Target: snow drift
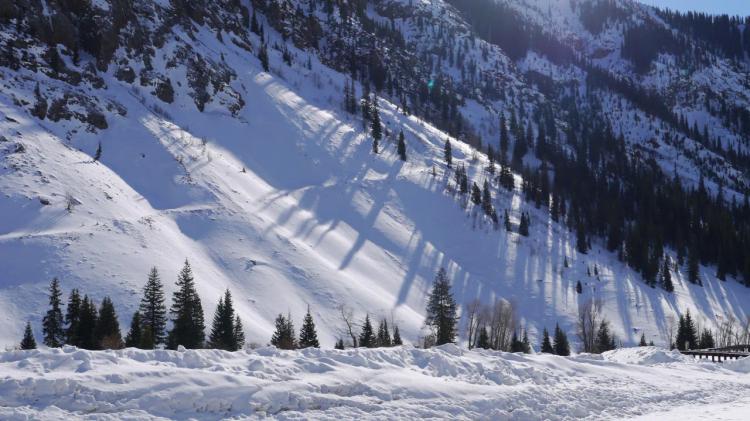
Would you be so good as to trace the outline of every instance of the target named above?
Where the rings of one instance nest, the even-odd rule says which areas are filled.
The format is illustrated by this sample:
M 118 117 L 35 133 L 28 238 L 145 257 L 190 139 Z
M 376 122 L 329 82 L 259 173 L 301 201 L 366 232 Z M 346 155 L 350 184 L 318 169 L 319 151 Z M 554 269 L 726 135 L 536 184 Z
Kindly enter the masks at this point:
M 91 352 L 72 348 L 0 352 L 0 419 L 104 419 L 115 416 L 119 419 L 191 418 L 209 420 L 235 417 L 294 419 L 369 419 L 433 417 L 457 419 L 616 419 L 685 407 L 693 404 L 731 406 L 750 393 L 750 376 L 712 364 L 701 363 L 654 348 L 625 349 L 605 353 L 603 359 L 514 354 L 489 351 L 465 351 L 452 344 L 429 350 L 410 348 L 280 351 L 272 347 L 232 353 L 212 350 L 166 351 L 123 350 Z M 672 364 L 662 364 L 665 355 L 671 355 Z

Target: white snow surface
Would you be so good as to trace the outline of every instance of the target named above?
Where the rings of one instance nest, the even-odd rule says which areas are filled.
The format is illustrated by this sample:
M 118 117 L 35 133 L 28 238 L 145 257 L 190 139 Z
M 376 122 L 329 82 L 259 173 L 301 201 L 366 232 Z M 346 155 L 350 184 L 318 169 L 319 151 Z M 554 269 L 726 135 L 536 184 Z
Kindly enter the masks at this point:
M 291 419 L 387 419 L 442 418 L 480 420 L 595 419 L 622 419 L 642 416 L 646 419 L 700 419 L 700 415 L 713 419 L 744 420 L 750 407 L 750 374 L 732 369 L 736 366 L 702 362 L 654 347 L 620 349 L 600 355 L 559 356 L 514 354 L 491 351 L 467 351 L 453 344 L 427 350 L 408 347 L 372 349 L 281 351 L 271 347 L 233 353 L 213 350 L 151 351 L 129 349 L 114 351 L 88 351 L 71 348 L 0 352 L 0 418 L 5 420 L 102 419 L 195 419 L 204 420 L 260 418 Z

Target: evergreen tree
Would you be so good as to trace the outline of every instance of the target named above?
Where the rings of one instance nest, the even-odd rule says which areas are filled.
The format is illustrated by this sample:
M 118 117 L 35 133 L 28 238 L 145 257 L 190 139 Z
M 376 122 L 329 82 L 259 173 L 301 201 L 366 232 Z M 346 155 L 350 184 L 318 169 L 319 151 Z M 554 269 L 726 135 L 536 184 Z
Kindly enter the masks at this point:
M 89 350 L 98 349 L 98 345 L 96 335 L 95 333 L 97 325 L 97 310 L 93 301 L 86 294 L 80 302 L 79 317 L 78 324 L 77 324 L 74 343 L 78 347 Z
M 156 348 L 156 344 L 153 341 L 153 336 L 151 331 L 151 327 L 148 325 L 142 328 L 141 336 L 139 348 L 148 350 Z
M 301 348 L 306 348 L 311 347 L 318 348 L 320 347 L 314 322 L 308 305 L 307 312 L 303 321 L 303 324 L 300 331 L 299 346 Z
M 382 319 L 380 323 L 378 328 L 377 339 L 377 347 L 388 347 L 392 346 L 392 342 L 391 338 L 390 333 L 386 319 Z
M 20 344 L 20 350 L 29 350 L 36 349 L 37 345 L 34 337 L 30 322 L 27 322 L 22 340 Z
M 599 328 L 595 340 L 594 348 L 596 353 L 600 353 L 614 349 L 614 336 L 610 334 L 609 329 L 609 324 L 605 319 L 599 324 Z
M 510 352 L 523 352 L 524 346 L 523 348 L 523 344 L 519 339 L 517 333 L 518 332 L 514 330 L 511 340 L 511 343 Z
M 81 298 L 77 289 L 73 289 L 70 294 L 66 310 L 65 320 L 66 326 L 66 343 L 75 346 L 80 346 L 77 342 L 77 332 L 80 316 Z
M 245 345 L 245 335 L 243 326 L 239 315 L 237 315 L 235 319 L 234 328 L 234 339 L 236 346 L 236 350 L 241 350 Z
M 161 344 L 165 342 L 166 335 L 165 332 L 167 323 L 167 319 L 165 301 L 165 296 L 163 290 L 163 286 L 156 267 L 153 267 L 149 273 L 147 282 L 144 287 L 143 296 L 141 300 L 139 309 L 142 327 L 149 326 L 151 335 L 150 342 L 157 344 Z
M 481 192 L 476 182 L 473 182 L 472 185 L 471 195 L 471 199 L 474 204 L 478 206 L 482 204 L 482 199 Z
M 444 268 L 440 268 L 436 276 L 428 301 L 426 312 L 426 324 L 434 329 L 436 334 L 436 345 L 440 345 L 454 342 L 456 334 L 457 307 L 451 291 L 450 281 Z
M 483 184 L 482 197 L 482 201 L 483 209 L 486 215 L 490 216 L 493 212 L 492 198 L 489 183 L 486 179 Z
M 544 328 L 543 333 L 543 338 L 542 343 L 540 348 L 542 353 L 547 353 L 554 354 L 555 352 L 551 342 L 547 328 Z
M 102 147 L 101 142 L 98 142 L 98 144 L 93 160 L 95 161 L 99 161 L 101 157 L 102 153 Z
M 661 284 L 663 289 L 668 292 L 673 292 L 674 290 L 673 282 L 672 282 L 669 264 L 669 259 L 665 257 L 663 265 L 662 270 Z
M 451 144 L 449 139 L 446 139 L 446 141 L 444 147 L 444 158 L 447 165 L 450 169 L 452 166 L 452 151 Z
M 522 212 L 519 227 L 519 234 L 529 237 L 529 231 L 530 219 L 528 215 L 528 214 Z
M 208 347 L 216 349 L 221 349 L 229 351 L 235 351 L 239 349 L 236 339 L 235 322 L 235 315 L 231 293 L 227 288 L 223 297 L 219 298 L 212 324 L 212 328 L 209 336 Z
M 334 348 L 339 350 L 343 350 L 345 348 L 343 339 L 339 338 L 336 342 Z
M 143 339 L 142 330 L 142 323 L 140 314 L 137 310 L 133 315 L 131 320 L 130 329 L 126 335 L 125 342 L 125 347 L 133 347 L 137 348 L 140 347 Z
M 201 301 L 195 288 L 195 283 L 191 268 L 187 259 L 180 273 L 176 284 L 177 288 L 173 295 L 172 305 L 170 311 L 172 318 L 172 329 L 168 334 L 167 342 L 170 349 L 176 349 L 180 344 L 188 349 L 202 348 L 205 337 L 205 324 Z
M 554 336 L 554 348 L 555 354 L 562 356 L 566 356 L 570 355 L 570 349 L 568 341 L 567 336 L 562 330 L 559 326 L 559 324 L 556 324 Z
M 297 346 L 293 324 L 290 315 L 286 317 L 279 313 L 275 321 L 275 330 L 271 340 L 271 344 L 280 349 L 290 350 L 298 348 Z
M 688 281 L 695 284 L 701 284 L 699 273 L 699 260 L 695 245 L 689 249 L 687 275 L 688 273 Z
M 403 131 L 400 131 L 398 139 L 397 152 L 399 156 L 402 161 L 407 161 L 406 148 L 405 139 Z
M 689 309 L 684 316 L 680 316 L 678 324 L 678 329 L 675 341 L 676 349 L 683 350 L 696 349 L 698 340 L 696 329 L 691 317 Z
M 100 306 L 99 313 L 96 321 L 95 334 L 94 332 L 96 349 L 117 349 L 122 348 L 123 343 L 118 318 L 113 303 L 109 297 L 104 297 Z
M 582 294 L 583 290 L 582 289 L 582 285 L 580 281 L 581 280 L 578 280 L 576 286 L 576 291 L 578 294 Z
M 373 138 L 372 149 L 375 154 L 379 153 L 379 143 L 382 138 L 382 127 L 379 115 L 378 106 L 378 101 L 376 96 L 372 103 L 371 118 L 372 116 L 371 125 L 371 134 Z
M 267 72 L 269 71 L 269 60 L 267 48 L 266 44 L 265 43 L 261 45 L 261 46 L 258 53 L 258 57 L 262 65 L 263 70 Z
M 260 35 L 260 30 L 257 19 L 255 9 L 253 9 L 253 12 L 251 18 L 250 26 L 251 32 Z
M 509 147 L 509 142 L 508 133 L 506 125 L 506 122 L 504 114 L 501 114 L 500 123 L 500 138 L 499 145 L 502 163 L 505 163 L 507 159 L 507 154 Z
M 642 333 L 639 343 L 639 346 L 642 347 L 647 346 L 646 338 L 645 337 L 645 333 Z
M 368 313 L 364 321 L 361 332 L 359 336 L 359 346 L 362 347 L 372 348 L 377 346 L 377 339 L 374 333 L 372 325 Z
M 582 222 L 580 220 L 576 227 L 576 246 L 579 253 L 583 254 L 587 254 L 588 250 L 588 244 L 584 227 Z
M 395 346 L 399 346 L 403 345 L 402 339 L 400 335 L 400 331 L 399 330 L 398 325 L 394 325 L 392 345 Z
M 66 339 L 65 331 L 63 325 L 64 321 L 62 312 L 60 307 L 62 294 L 60 290 L 58 278 L 54 278 L 51 282 L 49 291 L 49 303 L 50 307 L 43 319 L 43 341 L 46 346 L 51 347 L 60 347 L 65 343 Z
M 491 347 L 489 335 L 486 326 L 482 326 L 479 330 L 479 335 L 478 335 L 476 347 L 478 348 L 485 349 L 490 349 Z
M 698 345 L 698 349 L 705 349 L 714 348 L 715 344 L 713 336 L 710 330 L 704 328 L 700 336 L 700 339 Z

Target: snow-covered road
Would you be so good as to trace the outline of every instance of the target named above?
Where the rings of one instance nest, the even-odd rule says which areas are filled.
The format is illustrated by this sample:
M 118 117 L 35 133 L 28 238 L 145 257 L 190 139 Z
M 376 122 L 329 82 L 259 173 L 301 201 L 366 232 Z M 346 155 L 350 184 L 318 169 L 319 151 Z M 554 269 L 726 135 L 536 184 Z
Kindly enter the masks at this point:
M 449 418 L 454 419 L 610 419 L 642 417 L 646 419 L 745 419 L 750 410 L 750 359 L 720 365 L 694 361 L 679 354 L 654 348 L 634 348 L 612 351 L 601 356 L 581 355 L 567 358 L 548 355 L 524 355 L 486 351 L 467 351 L 451 345 L 429 350 L 411 348 L 281 351 L 271 348 L 232 353 L 211 350 L 189 351 L 145 351 L 133 349 L 93 352 L 69 348 L 59 350 L 11 351 L 0 353 L 0 419 L 222 419 L 226 418 L 337 419 Z

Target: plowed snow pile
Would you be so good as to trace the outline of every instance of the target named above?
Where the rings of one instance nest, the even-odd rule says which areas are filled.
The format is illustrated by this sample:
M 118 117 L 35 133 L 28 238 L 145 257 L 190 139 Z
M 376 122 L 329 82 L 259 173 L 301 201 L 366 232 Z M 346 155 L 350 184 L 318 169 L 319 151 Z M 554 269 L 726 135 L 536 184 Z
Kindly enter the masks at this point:
M 717 364 L 701 363 L 655 348 L 624 349 L 597 356 L 560 357 L 548 355 L 523 355 L 485 351 L 467 351 L 451 345 L 430 350 L 412 348 L 281 351 L 271 348 L 232 353 L 211 350 L 165 351 L 127 350 L 91 352 L 69 347 L 60 350 L 12 351 L 0 353 L 0 419 L 187 419 L 213 420 L 226 418 L 329 419 L 375 419 L 436 417 L 458 419 L 609 419 L 659 415 L 660 419 L 720 413 L 724 419 L 743 419 L 750 410 L 750 375 Z

